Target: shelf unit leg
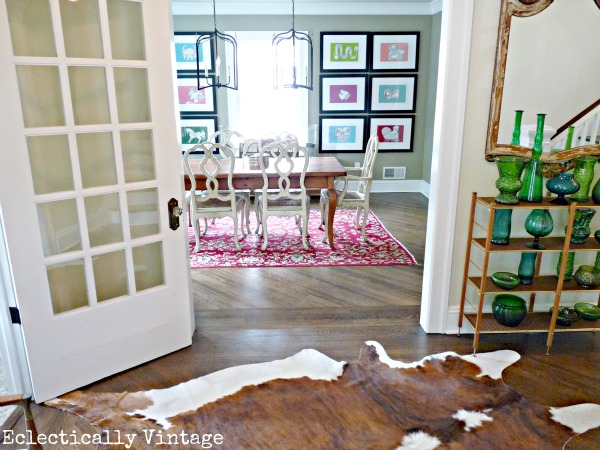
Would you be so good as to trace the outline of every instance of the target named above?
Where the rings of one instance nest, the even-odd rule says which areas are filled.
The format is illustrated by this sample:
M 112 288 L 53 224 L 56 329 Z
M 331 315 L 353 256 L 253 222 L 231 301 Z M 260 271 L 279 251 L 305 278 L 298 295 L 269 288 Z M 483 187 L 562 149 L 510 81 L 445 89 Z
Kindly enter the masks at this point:
M 459 330 L 459 337 L 463 321 L 464 307 L 466 299 L 466 292 L 468 275 L 470 260 L 474 222 L 475 211 L 477 196 L 477 192 L 472 192 L 471 208 L 470 217 L 465 256 L 464 271 L 462 287 L 461 294 L 461 301 L 460 305 L 458 326 Z

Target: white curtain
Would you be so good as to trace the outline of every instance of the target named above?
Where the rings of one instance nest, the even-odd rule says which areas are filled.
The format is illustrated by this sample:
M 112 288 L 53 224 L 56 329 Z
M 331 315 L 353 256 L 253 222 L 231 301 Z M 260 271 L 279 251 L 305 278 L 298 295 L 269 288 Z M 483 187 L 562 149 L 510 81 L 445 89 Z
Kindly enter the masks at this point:
M 275 90 L 273 81 L 274 71 L 272 42 L 273 32 L 226 32 L 235 36 L 238 44 L 238 65 L 239 72 L 238 91 L 227 90 L 228 104 L 228 128 L 238 131 L 248 138 L 256 139 L 266 132 L 274 132 L 279 133 L 284 131 L 292 133 L 298 137 L 301 144 L 305 144 L 307 140 L 308 118 L 308 93 L 306 89 L 285 89 Z

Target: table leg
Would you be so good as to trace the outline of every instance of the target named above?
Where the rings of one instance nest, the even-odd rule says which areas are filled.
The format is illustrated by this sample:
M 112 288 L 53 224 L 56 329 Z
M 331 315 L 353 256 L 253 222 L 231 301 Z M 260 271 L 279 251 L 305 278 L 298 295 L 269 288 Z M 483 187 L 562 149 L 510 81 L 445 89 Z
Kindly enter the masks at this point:
M 328 188 L 329 194 L 329 206 L 328 210 L 327 231 L 328 238 L 330 245 L 331 250 L 335 250 L 333 238 L 333 222 L 336 209 L 337 205 L 337 194 L 336 190 L 332 187 Z

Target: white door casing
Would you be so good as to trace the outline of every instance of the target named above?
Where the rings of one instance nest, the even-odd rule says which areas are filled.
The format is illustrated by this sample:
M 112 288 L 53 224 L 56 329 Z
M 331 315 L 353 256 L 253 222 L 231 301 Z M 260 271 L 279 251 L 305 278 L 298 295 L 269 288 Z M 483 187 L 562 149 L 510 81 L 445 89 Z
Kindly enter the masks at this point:
M 173 79 L 170 0 L 0 0 L 0 102 L 1 139 L 0 194 L 12 271 L 35 399 L 38 403 L 191 344 L 192 320 L 190 302 L 189 267 L 185 222 L 177 231 L 170 230 L 167 206 L 169 198 L 183 199 Z M 48 44 L 48 29 L 55 48 Z

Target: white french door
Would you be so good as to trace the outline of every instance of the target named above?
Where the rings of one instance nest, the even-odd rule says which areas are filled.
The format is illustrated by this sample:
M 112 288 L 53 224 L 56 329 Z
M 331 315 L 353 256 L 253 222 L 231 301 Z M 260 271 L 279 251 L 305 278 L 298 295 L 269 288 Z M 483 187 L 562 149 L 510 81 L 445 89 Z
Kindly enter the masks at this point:
M 193 329 L 185 226 L 171 230 L 167 204 L 171 198 L 180 199 L 182 190 L 171 58 L 171 17 L 170 0 L 0 0 L 0 124 L 0 203 L 4 217 L 10 261 L 35 399 L 38 403 L 191 344 Z

